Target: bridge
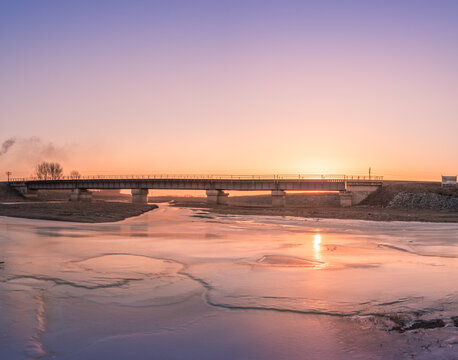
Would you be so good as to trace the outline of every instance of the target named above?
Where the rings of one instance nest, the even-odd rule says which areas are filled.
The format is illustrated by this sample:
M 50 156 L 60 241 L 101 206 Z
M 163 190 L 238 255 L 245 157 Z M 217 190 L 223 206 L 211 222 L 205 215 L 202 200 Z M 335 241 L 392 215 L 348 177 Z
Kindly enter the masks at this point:
M 18 178 L 9 180 L 9 184 L 27 198 L 37 198 L 39 190 L 70 190 L 70 201 L 91 201 L 92 195 L 90 190 L 105 189 L 131 189 L 133 203 L 147 203 L 148 190 L 153 189 L 182 190 L 206 190 L 207 202 L 210 205 L 227 204 L 228 194 L 224 191 L 271 191 L 273 207 L 284 207 L 286 191 L 330 191 L 339 192 L 340 205 L 345 207 L 358 204 L 383 184 L 383 177 L 379 176 L 316 175 L 210 175 L 206 176 L 188 175 L 139 175 L 135 176 L 107 176 L 63 177 L 56 179 Z

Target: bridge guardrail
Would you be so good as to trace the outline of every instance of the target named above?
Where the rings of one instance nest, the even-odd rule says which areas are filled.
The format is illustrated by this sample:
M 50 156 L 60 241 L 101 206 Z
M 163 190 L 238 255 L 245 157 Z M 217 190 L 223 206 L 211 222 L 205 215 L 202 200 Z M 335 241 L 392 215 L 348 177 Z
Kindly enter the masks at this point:
M 160 179 L 209 180 L 323 180 L 332 182 L 333 181 L 353 180 L 360 181 L 383 181 L 383 176 L 353 175 L 328 175 L 306 174 L 290 174 L 268 175 L 202 175 L 162 174 L 156 174 L 152 175 L 94 175 L 73 177 L 69 176 L 63 176 L 57 179 L 32 177 L 16 178 L 10 178 L 9 182 L 19 182 L 57 180 L 127 180 L 156 179 Z

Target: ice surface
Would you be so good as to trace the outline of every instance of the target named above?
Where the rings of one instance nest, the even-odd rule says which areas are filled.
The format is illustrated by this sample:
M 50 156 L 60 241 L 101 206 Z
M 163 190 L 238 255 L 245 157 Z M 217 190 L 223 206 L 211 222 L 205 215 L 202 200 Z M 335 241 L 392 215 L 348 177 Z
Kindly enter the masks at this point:
M 128 357 L 168 359 L 399 359 L 458 359 L 458 329 L 452 320 L 458 313 L 458 224 L 441 224 L 307 219 L 288 217 L 217 215 L 198 210 L 162 206 L 158 210 L 115 224 L 81 224 L 0 217 L 0 260 L 5 262 L 0 270 L 0 359 L 124 359 Z M 431 319 L 443 321 L 444 328 L 406 330 L 411 326 Z

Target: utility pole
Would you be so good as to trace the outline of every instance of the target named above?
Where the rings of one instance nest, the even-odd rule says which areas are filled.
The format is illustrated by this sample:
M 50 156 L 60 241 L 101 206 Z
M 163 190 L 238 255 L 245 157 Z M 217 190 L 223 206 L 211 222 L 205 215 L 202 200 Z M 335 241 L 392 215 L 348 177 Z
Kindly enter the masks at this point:
M 369 176 L 369 181 L 371 177 L 371 167 L 369 167 L 369 172 L 368 170 Z
M 12 172 L 8 171 L 6 173 L 8 180 L 8 184 L 10 181 L 10 175 L 12 175 Z

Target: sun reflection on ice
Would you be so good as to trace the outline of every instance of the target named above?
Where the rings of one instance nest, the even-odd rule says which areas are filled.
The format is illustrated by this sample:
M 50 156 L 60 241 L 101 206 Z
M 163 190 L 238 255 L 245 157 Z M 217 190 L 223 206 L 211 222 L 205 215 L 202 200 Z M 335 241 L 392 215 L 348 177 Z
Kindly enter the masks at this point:
M 320 234 L 315 234 L 314 237 L 313 245 L 315 254 L 315 258 L 316 260 L 321 262 L 322 260 L 321 251 L 321 247 L 322 239 Z

